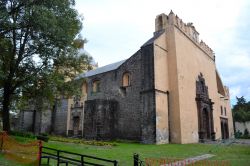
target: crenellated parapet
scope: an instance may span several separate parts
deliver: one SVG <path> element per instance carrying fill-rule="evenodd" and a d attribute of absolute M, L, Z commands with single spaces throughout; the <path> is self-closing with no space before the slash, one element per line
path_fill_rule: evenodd
<path fill-rule="evenodd" d="M 157 16 L 155 22 L 155 28 L 156 32 L 163 29 L 167 29 L 169 27 L 174 25 L 176 27 L 191 40 L 202 50 L 212 59 L 215 60 L 215 57 L 214 52 L 205 42 L 201 40 L 200 42 L 199 38 L 199 34 L 197 30 L 195 28 L 193 24 L 194 23 L 186 23 L 176 15 L 171 11 L 169 14 L 169 15 L 164 14 L 164 13 Z"/>

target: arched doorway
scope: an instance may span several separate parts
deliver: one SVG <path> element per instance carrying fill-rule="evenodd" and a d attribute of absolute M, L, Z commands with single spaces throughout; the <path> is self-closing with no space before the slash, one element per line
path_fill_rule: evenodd
<path fill-rule="evenodd" d="M 204 108 L 202 111 L 203 128 L 204 134 L 204 139 L 210 139 L 211 137 L 211 129 L 210 122 L 209 113 L 207 109 L 208 108 Z"/>
<path fill-rule="evenodd" d="M 229 137 L 228 122 L 229 121 L 225 118 L 222 118 L 220 119 L 221 123 L 221 138 L 224 139 L 228 139 Z"/>
<path fill-rule="evenodd" d="M 80 123 L 80 119 L 77 115 L 76 117 L 73 117 L 73 134 L 74 136 L 78 136 L 79 132 L 78 134 Z"/>
<path fill-rule="evenodd" d="M 213 120 L 213 103 L 209 97 L 208 92 L 208 88 L 205 83 L 205 79 L 204 79 L 202 74 L 201 73 L 198 77 L 198 79 L 196 82 L 196 98 L 198 117 L 198 128 L 199 140 L 203 142 L 204 140 L 213 139 L 214 141 L 215 137 L 214 127 Z"/>

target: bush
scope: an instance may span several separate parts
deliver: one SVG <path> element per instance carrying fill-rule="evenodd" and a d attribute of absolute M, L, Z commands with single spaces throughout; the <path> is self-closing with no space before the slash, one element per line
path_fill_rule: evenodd
<path fill-rule="evenodd" d="M 45 142 L 48 142 L 49 138 L 48 135 L 41 135 L 43 134 L 36 136 L 37 139 Z"/>
<path fill-rule="evenodd" d="M 82 144 L 90 145 L 101 146 L 116 146 L 116 144 L 111 142 L 98 141 L 94 140 L 86 141 L 88 140 L 73 138 L 68 138 L 55 136 L 51 136 L 50 139 L 50 140 L 54 141 L 65 142 L 71 143 Z"/>
<path fill-rule="evenodd" d="M 17 136 L 21 136 L 22 137 L 35 139 L 36 137 L 33 133 L 27 132 L 13 131 L 12 132 L 11 130 L 10 135 Z"/>
<path fill-rule="evenodd" d="M 235 138 L 241 138 L 242 136 L 242 132 L 239 131 L 241 130 L 239 130 L 235 132 Z"/>
<path fill-rule="evenodd" d="M 249 139 L 250 137 L 248 129 L 245 129 L 244 132 L 243 136 L 242 137 L 242 138 L 247 139 Z"/>

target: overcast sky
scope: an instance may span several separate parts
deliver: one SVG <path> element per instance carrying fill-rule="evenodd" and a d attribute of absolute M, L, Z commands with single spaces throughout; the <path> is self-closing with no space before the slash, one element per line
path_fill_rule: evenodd
<path fill-rule="evenodd" d="M 139 49 L 142 44 L 152 37 L 154 30 L 154 23 L 156 15 L 163 13 L 169 14 L 171 8 L 175 14 L 185 22 L 192 22 L 200 34 L 200 38 L 204 41 L 215 51 L 216 57 L 216 64 L 219 72 L 225 85 L 229 86 L 230 90 L 232 104 L 235 102 L 235 96 L 244 96 L 250 101 L 250 23 L 250 0 L 211 0 L 207 1 L 197 0 L 111 0 L 76 0 L 76 7 L 79 12 L 84 18 L 82 36 L 87 38 L 88 42 L 84 47 L 94 58 L 97 63 L 101 66 L 128 58 Z"/>

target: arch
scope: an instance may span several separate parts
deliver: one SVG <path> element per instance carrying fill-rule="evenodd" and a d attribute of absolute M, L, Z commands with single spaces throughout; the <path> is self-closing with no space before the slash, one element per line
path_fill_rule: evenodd
<path fill-rule="evenodd" d="M 229 137 L 228 121 L 228 119 L 226 118 L 220 118 L 221 130 L 221 138 L 224 139 L 228 139 Z"/>
<path fill-rule="evenodd" d="M 204 138 L 206 139 L 210 139 L 211 133 L 210 120 L 209 116 L 209 112 L 207 108 L 203 108 L 202 113 L 203 125 L 202 123 L 204 134 Z"/>
<path fill-rule="evenodd" d="M 82 91 L 83 95 L 86 95 L 88 92 L 88 85 L 86 81 L 84 81 L 82 85 Z"/>
<path fill-rule="evenodd" d="M 94 81 L 93 79 L 92 86 L 92 92 L 95 93 L 100 92 L 100 80 L 99 79 L 95 79 Z"/>
<path fill-rule="evenodd" d="M 208 88 L 206 85 L 206 83 L 202 73 L 198 76 L 198 80 L 196 82 L 196 99 L 198 115 L 198 129 L 199 137 L 200 141 L 203 141 L 207 139 L 215 139 L 214 125 L 213 118 L 213 104 L 214 104 L 209 97 L 208 92 Z"/>
<path fill-rule="evenodd" d="M 131 84 L 131 74 L 129 72 L 125 72 L 122 77 L 122 86 L 125 87 L 132 85 Z"/>

